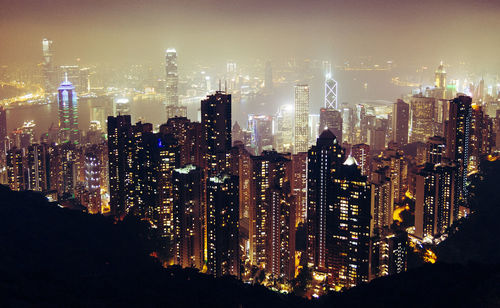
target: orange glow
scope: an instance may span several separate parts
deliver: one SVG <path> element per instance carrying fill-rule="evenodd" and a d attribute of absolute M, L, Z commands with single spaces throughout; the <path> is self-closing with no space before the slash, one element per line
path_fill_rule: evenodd
<path fill-rule="evenodd" d="M 427 249 L 423 257 L 424 262 L 434 264 L 436 262 L 437 258 L 436 254 L 431 250 L 429 249 Z"/>

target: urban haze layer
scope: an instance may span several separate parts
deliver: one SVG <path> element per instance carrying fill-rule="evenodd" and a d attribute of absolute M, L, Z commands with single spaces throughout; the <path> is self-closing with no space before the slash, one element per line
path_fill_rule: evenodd
<path fill-rule="evenodd" d="M 56 34 L 57 40 L 42 36 L 28 44 L 36 47 L 25 63 L 6 52 L 0 63 L 0 183 L 16 191 L 38 191 L 56 206 L 121 220 L 131 216 L 149 223 L 148 233 L 154 244 L 151 255 L 165 267 L 176 265 L 217 277 L 231 275 L 249 284 L 261 284 L 279 292 L 297 294 L 310 298 L 355 287 L 380 277 L 406 272 L 415 255 L 421 262 L 436 263 L 435 248 L 475 212 L 469 196 L 484 161 L 496 161 L 500 147 L 500 85 L 498 59 L 491 59 L 491 65 L 469 59 L 473 48 L 481 58 L 481 46 L 469 46 L 463 41 L 463 50 L 441 50 L 439 57 L 426 55 L 427 59 L 400 60 L 413 57 L 411 41 L 404 55 L 387 56 L 378 52 L 346 53 L 301 51 L 268 55 L 224 52 L 225 43 L 231 45 L 231 37 L 214 36 L 203 44 L 216 44 L 220 50 L 212 62 L 200 49 L 187 51 L 189 44 L 180 43 L 148 53 L 148 60 L 108 60 L 87 61 L 76 51 L 65 47 L 64 35 Z M 495 4 L 480 1 L 483 5 L 499 12 Z M 326 46 L 332 45 L 331 38 L 325 37 Z"/>

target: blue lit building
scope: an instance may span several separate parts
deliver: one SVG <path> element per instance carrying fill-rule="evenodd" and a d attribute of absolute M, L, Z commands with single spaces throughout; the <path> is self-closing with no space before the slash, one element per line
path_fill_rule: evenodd
<path fill-rule="evenodd" d="M 67 80 L 67 75 L 65 81 L 63 81 L 58 89 L 59 122 L 59 143 L 73 143 L 77 144 L 79 139 L 77 97 L 75 90 L 75 88 L 72 83 Z"/>

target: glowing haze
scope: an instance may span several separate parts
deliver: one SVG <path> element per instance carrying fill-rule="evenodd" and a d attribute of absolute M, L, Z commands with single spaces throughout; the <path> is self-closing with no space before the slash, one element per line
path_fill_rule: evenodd
<path fill-rule="evenodd" d="M 296 56 L 326 58 L 341 64 L 346 57 L 367 56 L 395 60 L 400 64 L 435 63 L 439 59 L 470 62 L 481 70 L 499 66 L 500 42 L 497 35 L 500 31 L 500 2 L 495 0 L 398 1 L 394 0 L 316 1 L 281 0 L 273 1 L 210 0 L 206 1 L 114 0 L 101 1 L 95 0 L 78 1 L 72 0 L 2 0 L 0 7 L 0 41 L 2 45 L 0 53 L 0 64 L 41 61 L 40 43 L 43 37 L 50 37 L 54 42 L 58 62 L 71 61 L 79 57 L 85 62 L 103 63 L 107 62 L 124 63 L 159 62 L 165 49 L 173 45 L 181 55 L 181 64 L 208 61 L 214 62 L 228 59 L 267 58 Z"/>

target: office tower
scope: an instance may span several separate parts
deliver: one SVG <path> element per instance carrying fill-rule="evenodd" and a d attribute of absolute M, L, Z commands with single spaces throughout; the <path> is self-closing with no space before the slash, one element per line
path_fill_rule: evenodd
<path fill-rule="evenodd" d="M 7 151 L 6 162 L 8 181 L 10 189 L 17 191 L 25 190 L 25 181 L 23 165 L 23 149 L 13 148 Z"/>
<path fill-rule="evenodd" d="M 36 191 L 47 191 L 48 158 L 47 148 L 45 145 L 33 144 L 25 148 L 25 164 L 24 168 L 26 172 L 27 177 L 26 182 L 27 186 L 26 189 Z"/>
<path fill-rule="evenodd" d="M 187 111 L 186 107 L 179 104 L 178 89 L 178 75 L 177 54 L 176 49 L 170 48 L 166 50 L 165 56 L 166 64 L 165 62 L 166 78 L 166 89 L 165 93 L 166 97 L 165 105 L 166 107 L 167 119 L 174 117 L 187 117 Z"/>
<path fill-rule="evenodd" d="M 387 177 L 387 166 L 372 173 L 371 187 L 372 221 L 373 224 L 372 229 L 373 233 L 378 235 L 381 234 L 383 229 L 391 226 L 393 222 L 394 199 L 393 194 L 394 187 L 389 177 Z"/>
<path fill-rule="evenodd" d="M 366 144 L 357 144 L 352 146 L 351 151 L 351 155 L 355 160 L 361 171 L 361 175 L 367 176 L 369 175 L 370 167 L 370 146 Z"/>
<path fill-rule="evenodd" d="M 415 95 L 410 100 L 410 109 L 411 127 L 410 142 L 426 142 L 428 138 L 434 136 L 434 117 L 435 105 L 436 99 L 432 97 L 426 97 Z"/>
<path fill-rule="evenodd" d="M 342 103 L 342 107 L 341 111 L 342 117 L 342 123 L 343 121 L 342 130 L 343 134 L 342 135 L 344 140 L 350 143 L 353 143 L 354 121 L 354 111 L 352 107 L 351 107 L 346 103 Z"/>
<path fill-rule="evenodd" d="M 325 97 L 324 108 L 327 109 L 331 109 L 338 110 L 337 93 L 337 81 L 335 81 L 332 77 L 331 71 L 325 75 Z"/>
<path fill-rule="evenodd" d="M 208 178 L 206 186 L 206 256 L 207 271 L 212 275 L 218 277 L 226 275 L 240 276 L 239 242 L 238 183 L 238 177 L 225 174 L 214 176 Z"/>
<path fill-rule="evenodd" d="M 88 148 L 85 154 L 85 187 L 88 192 L 89 196 L 88 205 L 88 212 L 91 214 L 97 214 L 101 212 L 101 173 L 102 169 L 100 157 L 100 151 L 97 146 L 93 146 Z"/>
<path fill-rule="evenodd" d="M 1 155 L 2 157 L 5 152 L 5 141 L 7 137 L 7 122 L 6 109 L 2 106 L 0 106 L 0 157 Z"/>
<path fill-rule="evenodd" d="M 202 181 L 203 177 L 203 173 L 200 168 L 192 165 L 187 165 L 182 168 L 175 169 L 172 174 L 173 198 L 174 254 L 174 263 L 185 267 L 194 267 L 202 270 L 204 263 L 204 219 L 203 196 L 202 198 L 203 188 Z"/>
<path fill-rule="evenodd" d="M 293 177 L 291 182 L 292 194 L 294 195 L 295 203 L 296 214 L 295 215 L 296 219 L 296 223 L 305 223 L 307 216 L 307 171 L 308 173 L 307 162 L 308 160 L 307 153 L 303 152 L 292 155 L 292 170 L 293 168 L 292 177 Z"/>
<path fill-rule="evenodd" d="M 472 107 L 470 130 L 470 139 L 469 154 L 468 173 L 478 171 L 481 158 L 491 153 L 493 141 L 492 139 L 493 123 L 490 117 L 486 115 L 482 106 L 473 104 Z"/>
<path fill-rule="evenodd" d="M 445 152 L 446 141 L 445 138 L 437 136 L 434 136 L 429 138 L 426 145 L 427 146 L 426 157 L 426 162 L 428 163 L 435 164 L 439 164 L 443 161 L 443 157 Z"/>
<path fill-rule="evenodd" d="M 272 92 L 273 90 L 273 78 L 271 61 L 266 61 L 265 69 L 265 73 L 264 86 L 266 91 L 268 92 Z"/>
<path fill-rule="evenodd" d="M 308 136 L 308 140 L 315 140 L 319 137 L 320 125 L 320 115 L 318 114 L 309 114 L 309 119 Z"/>
<path fill-rule="evenodd" d="M 294 153 L 304 152 L 308 152 L 308 142 L 309 114 L 309 85 L 295 85 L 295 94 L 294 98 L 295 102 L 295 126 Z"/>
<path fill-rule="evenodd" d="M 34 133 L 34 129 L 36 125 L 33 121 L 26 121 L 22 124 L 24 125 L 18 129 L 19 135 L 18 133 L 19 140 L 16 140 L 16 145 L 20 148 L 25 148 L 34 143 L 35 138 Z"/>
<path fill-rule="evenodd" d="M 368 139 L 371 151 L 380 151 L 384 149 L 385 149 L 386 140 L 386 130 L 380 127 L 375 128 L 374 126 L 373 128 L 369 129 L 368 132 Z"/>
<path fill-rule="evenodd" d="M 212 175 L 224 172 L 228 172 L 229 168 L 229 153 L 232 145 L 231 130 L 231 95 L 221 91 L 217 91 L 214 95 L 209 95 L 206 99 L 201 101 L 201 119 L 203 134 L 203 139 L 205 143 L 205 160 L 208 171 L 207 175 Z"/>
<path fill-rule="evenodd" d="M 409 113 L 409 105 L 402 100 L 398 99 L 396 103 L 393 105 L 392 122 L 392 141 L 402 146 L 408 143 L 408 135 Z"/>
<path fill-rule="evenodd" d="M 331 130 L 334 135 L 335 135 L 338 142 L 341 143 L 343 139 L 342 138 L 343 125 L 342 120 L 342 115 L 340 111 L 334 109 L 320 108 L 320 113 L 319 134 L 321 134 L 323 130 L 327 129 Z"/>
<path fill-rule="evenodd" d="M 456 206 L 454 194 L 455 195 L 456 168 L 454 164 L 438 165 L 426 164 L 418 173 L 416 179 L 415 212 L 415 235 L 421 238 L 430 238 L 444 234 L 447 228 L 452 224 L 455 219 L 453 214 Z"/>
<path fill-rule="evenodd" d="M 59 143 L 79 143 L 78 114 L 77 95 L 74 87 L 71 82 L 70 83 L 67 78 L 64 82 L 63 81 L 58 89 L 59 120 Z"/>
<path fill-rule="evenodd" d="M 129 183 L 132 183 L 132 176 L 129 171 L 132 167 L 132 128 L 130 115 L 121 115 L 116 117 L 108 117 L 107 125 L 108 141 L 109 186 L 111 214 L 120 217 L 124 216 L 129 211 L 126 207 L 126 202 Z"/>
<path fill-rule="evenodd" d="M 131 115 L 131 104 L 129 98 L 118 97 L 113 99 L 113 114 L 114 116 L 123 115 Z"/>
<path fill-rule="evenodd" d="M 442 89 L 446 88 L 446 71 L 445 71 L 443 62 L 441 61 L 439 66 L 438 67 L 435 72 L 435 84 L 436 88 Z"/>
<path fill-rule="evenodd" d="M 308 151 L 307 174 L 307 188 L 308 192 L 307 197 L 307 247 L 308 263 L 318 271 L 329 272 L 333 270 L 332 256 L 334 247 L 334 240 L 332 230 L 333 223 L 337 221 L 332 210 L 331 206 L 334 202 L 336 197 L 336 193 L 334 189 L 334 179 L 343 161 L 343 150 L 336 141 L 332 131 L 326 130 L 318 138 L 316 144 Z"/>
<path fill-rule="evenodd" d="M 470 152 L 469 154 L 471 122 L 472 112 L 471 103 L 472 99 L 467 96 L 460 96 L 450 101 L 449 118 L 446 139 L 446 154 L 448 159 L 456 164 L 457 168 L 457 171 L 455 183 L 455 199 L 454 218 L 456 221 L 459 217 L 459 207 L 465 205 L 468 194 L 466 185 L 467 181 L 468 167 Z"/>
<path fill-rule="evenodd" d="M 48 39 L 44 38 L 42 41 L 43 66 L 44 88 L 47 93 L 52 93 L 55 89 L 55 83 L 54 79 L 55 75 L 54 66 L 52 58 L 53 56 L 52 45 L 52 41 Z"/>
<path fill-rule="evenodd" d="M 291 105 L 283 105 L 279 107 L 279 110 L 275 120 L 275 126 L 274 147 L 277 151 L 281 153 L 288 152 L 292 152 L 293 148 L 294 118 L 294 106 L 290 104 Z"/>
<path fill-rule="evenodd" d="M 292 168 L 292 163 L 288 154 L 280 154 L 274 151 L 265 151 L 259 156 L 251 156 L 252 164 L 251 199 L 249 229 L 250 251 L 250 260 L 253 265 L 262 266 L 272 275 L 277 278 L 284 277 L 288 279 L 293 278 L 292 263 L 294 252 L 295 212 L 290 183 Z"/>
<path fill-rule="evenodd" d="M 273 124 L 272 117 L 264 115 L 258 115 L 248 114 L 248 127 L 251 132 L 251 142 L 252 146 L 255 150 L 254 154 L 259 155 L 264 150 L 273 150 L 273 131 L 272 126 Z"/>

